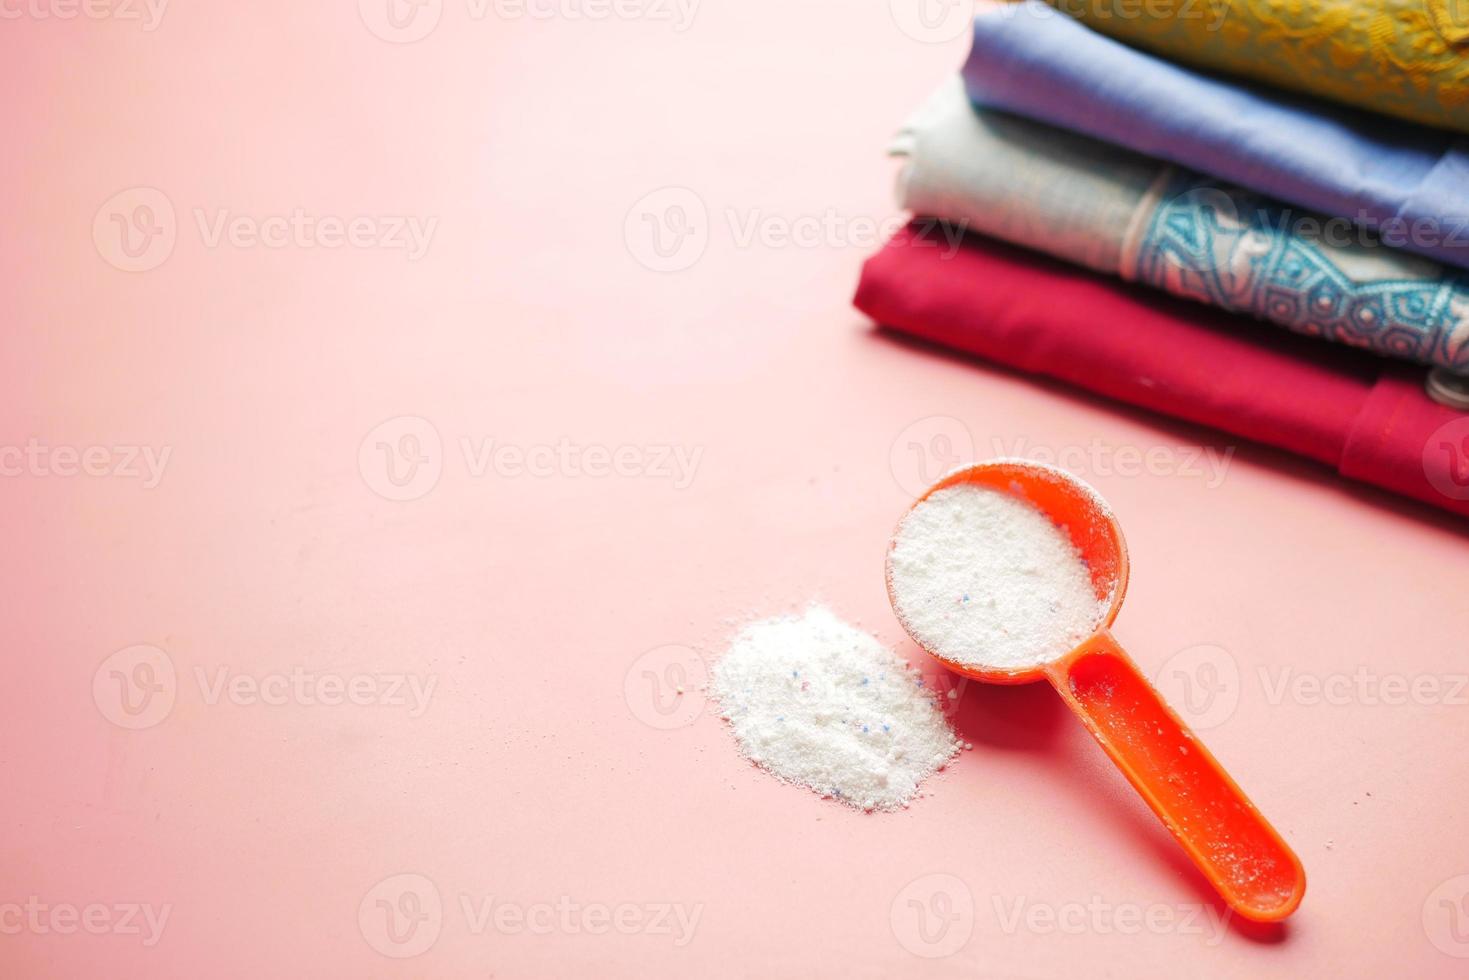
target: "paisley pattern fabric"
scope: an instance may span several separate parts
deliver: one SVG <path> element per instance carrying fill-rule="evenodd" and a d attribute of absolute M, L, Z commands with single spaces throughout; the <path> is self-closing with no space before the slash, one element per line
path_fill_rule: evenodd
<path fill-rule="evenodd" d="M 1341 224 L 1336 226 L 1259 196 L 1189 172 L 1171 172 L 1163 178 L 1138 242 L 1124 250 L 1122 275 L 1192 300 L 1259 317 L 1294 331 L 1404 359 L 1444 366 L 1458 373 L 1469 373 L 1469 277 L 1405 256 Z"/>
<path fill-rule="evenodd" d="M 911 211 L 1209 305 L 1259 318 L 1302 334 L 1469 374 L 1469 275 L 1383 244 L 1346 219 L 1325 217 L 1158 160 L 1022 118 L 973 106 L 957 84 L 942 87 L 902 128 L 892 150 L 907 160 L 898 182 L 899 204 Z"/>
<path fill-rule="evenodd" d="M 1429 125 L 1469 133 L 1469 3 L 1464 0 L 1150 0 L 1146 3 L 1115 0 L 1047 0 L 1052 6 L 1117 39 L 1185 63 L 1242 76 Z"/>

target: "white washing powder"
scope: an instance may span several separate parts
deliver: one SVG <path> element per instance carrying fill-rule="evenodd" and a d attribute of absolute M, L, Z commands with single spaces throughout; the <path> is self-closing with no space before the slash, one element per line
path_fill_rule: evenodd
<path fill-rule="evenodd" d="M 1071 651 L 1097 628 L 1107 608 L 1096 596 L 1087 564 L 1067 535 L 1036 507 L 1005 492 L 967 483 L 939 490 L 914 507 L 899 525 L 888 559 L 888 573 L 896 613 L 912 637 L 930 652 L 956 663 L 980 667 L 1013 668 L 1039 665 Z"/>
<path fill-rule="evenodd" d="M 961 748 L 935 699 L 946 695 L 925 686 L 921 675 L 871 635 L 846 623 L 824 607 L 812 606 L 805 614 L 762 621 L 745 627 L 713 668 L 710 689 L 719 702 L 744 755 L 783 781 L 800 784 L 862 810 L 891 810 L 908 805 L 923 779 L 944 766 Z"/>

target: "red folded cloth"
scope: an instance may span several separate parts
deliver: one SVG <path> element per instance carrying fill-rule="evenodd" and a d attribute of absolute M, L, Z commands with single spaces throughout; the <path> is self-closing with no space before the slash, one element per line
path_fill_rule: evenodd
<path fill-rule="evenodd" d="M 865 264 L 855 300 L 857 308 L 884 325 L 1020 369 L 1060 379 L 1111 398 L 1203 424 L 1324 462 L 1344 475 L 1469 516 L 1469 415 L 1432 402 L 1422 388 L 1422 370 L 1396 365 L 1364 353 L 1269 329 L 1229 313 L 1185 302 L 994 241 L 968 236 L 956 252 L 931 223 L 904 228 Z"/>

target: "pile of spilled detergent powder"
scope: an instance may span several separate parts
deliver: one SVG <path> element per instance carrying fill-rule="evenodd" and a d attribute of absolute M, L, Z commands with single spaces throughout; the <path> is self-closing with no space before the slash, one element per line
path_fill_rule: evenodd
<path fill-rule="evenodd" d="M 782 781 L 800 784 L 862 810 L 893 810 L 909 805 L 923 779 L 945 766 L 961 747 L 944 716 L 938 701 L 948 694 L 928 688 L 920 674 L 874 637 L 846 623 L 822 606 L 812 606 L 805 614 L 762 621 L 743 628 L 712 672 L 711 686 L 743 754 Z"/>
<path fill-rule="evenodd" d="M 756 622 L 739 633 L 713 671 L 711 685 L 744 755 L 774 775 L 865 810 L 890 810 L 909 805 L 923 779 L 945 766 L 961 747 L 944 716 L 939 700 L 957 693 L 930 689 L 916 670 L 868 634 L 842 621 L 824 607 L 814 606 L 803 615 Z M 1087 564 L 1066 533 L 1032 504 L 999 490 L 961 483 L 936 492 L 914 507 L 899 526 L 887 562 L 895 611 L 912 637 L 928 650 L 952 662 L 970 666 L 1008 668 L 1035 666 L 1068 653 L 1095 630 L 1109 605 L 1096 596 Z"/>
<path fill-rule="evenodd" d="M 954 662 L 976 667 L 1021 668 L 1042 664 L 1074 649 L 1096 629 L 1110 603 L 1097 599 L 1087 563 L 1068 536 L 1037 508 L 1003 491 L 966 484 L 957 484 L 934 493 L 913 508 L 899 526 L 887 564 L 896 613 L 914 639 L 931 652 Z"/>

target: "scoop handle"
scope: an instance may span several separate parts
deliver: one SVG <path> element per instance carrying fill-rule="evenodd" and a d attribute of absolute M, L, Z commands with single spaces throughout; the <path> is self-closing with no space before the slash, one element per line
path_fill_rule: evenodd
<path fill-rule="evenodd" d="M 1047 678 L 1231 908 L 1253 921 L 1276 921 L 1290 914 L 1299 905 L 1305 889 L 1305 873 L 1298 858 L 1193 733 L 1167 705 L 1112 636 L 1105 628 L 1046 669 Z"/>

